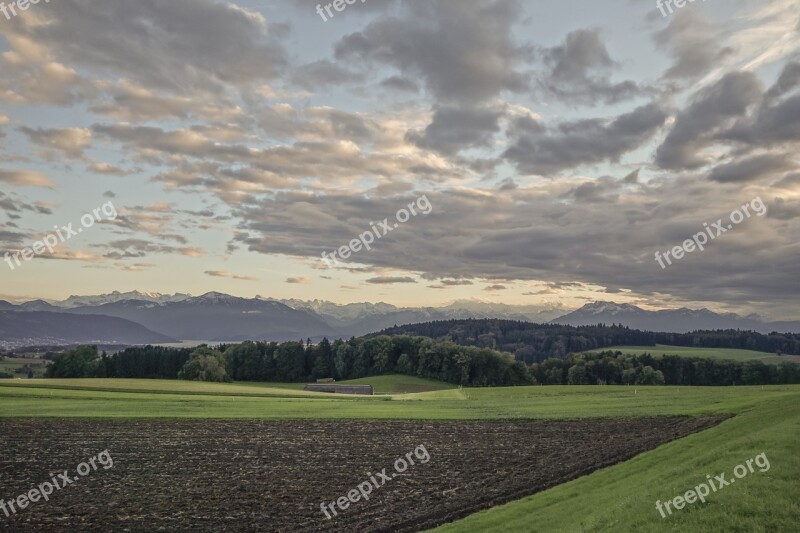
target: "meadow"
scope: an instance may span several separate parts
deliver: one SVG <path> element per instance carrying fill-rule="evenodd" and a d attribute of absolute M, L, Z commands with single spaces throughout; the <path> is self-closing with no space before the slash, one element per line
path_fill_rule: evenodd
<path fill-rule="evenodd" d="M 13 374 L 20 377 L 27 378 L 27 372 L 24 374 L 15 374 L 18 369 L 25 368 L 30 368 L 33 372 L 35 377 L 43 377 L 46 367 L 46 361 L 40 358 L 26 357 L 5 357 L 0 360 L 0 373 L 6 373 Z"/>
<path fill-rule="evenodd" d="M 761 352 L 749 350 L 729 348 L 710 348 L 674 346 L 657 344 L 656 346 L 621 346 L 592 350 L 590 352 L 619 351 L 627 355 L 637 355 L 648 353 L 655 356 L 660 355 L 675 355 L 683 357 L 691 357 L 721 359 L 727 359 L 741 362 L 755 360 L 765 363 L 776 364 L 784 361 L 800 363 L 800 355 L 783 355 L 779 356 L 774 353 Z"/>

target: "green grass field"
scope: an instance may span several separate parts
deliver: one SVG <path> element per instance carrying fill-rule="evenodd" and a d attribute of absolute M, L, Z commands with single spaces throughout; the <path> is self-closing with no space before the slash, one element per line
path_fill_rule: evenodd
<path fill-rule="evenodd" d="M 592 350 L 590 352 L 598 352 L 610 350 L 619 351 L 625 354 L 636 355 L 647 353 L 654 355 L 675 355 L 685 357 L 692 357 L 722 359 L 741 361 L 757 360 L 767 363 L 775 364 L 785 361 L 800 363 L 800 355 L 787 355 L 777 356 L 776 354 L 739 349 L 685 347 L 665 345 L 657 345 L 655 346 L 621 346 Z"/>
<path fill-rule="evenodd" d="M 411 376 L 401 375 L 384 375 L 338 382 L 337 383 L 343 384 L 365 384 L 372 385 L 376 394 L 394 394 L 415 393 L 454 389 L 456 386 L 438 381 Z"/>
<path fill-rule="evenodd" d="M 477 514 L 434 530 L 441 533 L 484 531 L 528 532 L 585 532 L 594 531 L 639 532 L 687 531 L 786 532 L 796 531 L 800 522 L 800 459 L 796 450 L 800 434 L 800 395 L 797 391 L 786 397 L 764 398 L 753 405 L 736 410 L 737 416 L 711 429 L 667 444 L 622 463 L 524 499 Z M 706 498 L 706 503 L 696 502 L 662 519 L 654 503 L 669 500 L 706 481 L 707 473 L 713 477 L 723 472 L 730 481 L 735 467 L 763 452 L 771 463 L 769 470 L 763 473 L 758 470 Z"/>
<path fill-rule="evenodd" d="M 477 389 L 458 389 L 434 382 L 419 383 L 405 376 L 387 376 L 366 380 L 388 394 L 370 397 L 350 397 L 305 393 L 295 385 L 267 384 L 212 384 L 189 382 L 142 380 L 0 380 L 0 417 L 216 418 L 297 419 L 483 419 L 619 417 L 732 413 L 737 416 L 711 429 L 665 445 L 627 461 L 541 493 L 472 516 L 439 529 L 450 532 L 499 531 L 524 532 L 581 531 L 794 531 L 800 519 L 800 456 L 795 452 L 800 435 L 800 386 L 711 387 L 539 386 Z M 756 472 L 708 497 L 706 504 L 694 503 L 662 520 L 654 501 L 670 499 L 706 480 L 706 474 L 731 473 L 735 466 L 764 452 L 772 465 L 767 473 Z M 429 392 L 402 394 L 408 384 L 440 388 Z"/>
<path fill-rule="evenodd" d="M 25 358 L 11 357 L 0 360 L 0 372 L 5 372 L 14 374 L 16 370 L 25 366 L 29 366 L 33 371 L 35 377 L 42 377 L 46 368 L 46 361 L 40 358 Z M 27 378 L 27 374 L 15 374 L 15 377 Z"/>

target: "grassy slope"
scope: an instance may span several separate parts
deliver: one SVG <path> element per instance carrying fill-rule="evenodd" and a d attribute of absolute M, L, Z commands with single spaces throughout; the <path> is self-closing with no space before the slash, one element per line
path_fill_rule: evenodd
<path fill-rule="evenodd" d="M 765 363 L 771 363 L 775 364 L 785 361 L 800 363 L 800 356 L 794 355 L 777 356 L 773 353 L 769 353 L 739 349 L 686 347 L 663 345 L 654 346 L 621 346 L 592 350 L 594 353 L 607 350 L 619 351 L 625 354 L 636 355 L 646 353 L 653 355 L 660 355 L 665 354 L 686 357 L 693 357 L 723 359 L 728 359 L 738 361 L 759 360 Z"/>
<path fill-rule="evenodd" d="M 396 394 L 425 392 L 442 390 L 455 389 L 455 385 L 439 381 L 404 375 L 393 374 L 336 382 L 340 384 L 365 384 L 372 385 L 376 394 Z"/>
<path fill-rule="evenodd" d="M 425 392 L 457 388 L 455 385 L 434 380 L 398 374 L 383 375 L 335 382 L 337 384 L 349 384 L 372 385 L 376 394 L 395 394 Z M 303 389 L 304 384 L 287 384 L 271 383 L 265 385 L 277 388 Z"/>
<path fill-rule="evenodd" d="M 640 455 L 631 460 L 521 500 L 480 513 L 437 529 L 440 533 L 487 531 L 522 532 L 568 531 L 573 532 L 603 531 L 632 532 L 690 531 L 781 532 L 796 531 L 800 518 L 800 457 L 796 452 L 800 429 L 800 394 L 796 393 L 790 397 L 774 397 L 740 410 L 739 415 L 710 430 L 675 441 Z M 770 470 L 762 474 L 758 469 L 708 497 L 706 503 L 695 502 L 663 519 L 655 507 L 656 500 L 668 500 L 705 481 L 707 473 L 715 476 L 723 472 L 729 480 L 735 467 L 763 452 L 770 461 Z"/>

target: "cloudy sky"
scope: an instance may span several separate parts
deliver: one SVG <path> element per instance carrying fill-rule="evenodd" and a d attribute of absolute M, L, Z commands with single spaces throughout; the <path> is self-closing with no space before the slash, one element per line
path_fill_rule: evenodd
<path fill-rule="evenodd" d="M 713 0 L 691 3 L 664 17 L 652 1 L 522 0 L 357 1 L 324 22 L 313 1 L 111 0 L 59 0 L 35 5 L 0 25 L 0 251 L 14 253 L 110 201 L 119 213 L 15 269 L 0 262 L 0 298 L 57 298 L 122 290 L 201 293 L 213 290 L 244 296 L 386 302 L 402 305 L 440 305 L 463 297 L 515 304 L 561 304 L 571 308 L 599 298 L 658 308 L 682 305 L 800 320 L 800 166 L 800 11 L 795 0 Z M 756 197 L 768 207 L 767 215 L 748 218 L 712 242 L 663 270 L 654 259 Z M 433 210 L 414 218 L 332 268 L 319 257 L 342 246 L 424 194 Z"/>

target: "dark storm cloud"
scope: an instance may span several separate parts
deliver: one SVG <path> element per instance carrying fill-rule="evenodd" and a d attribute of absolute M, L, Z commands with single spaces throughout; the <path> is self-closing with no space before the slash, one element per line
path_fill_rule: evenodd
<path fill-rule="evenodd" d="M 559 124 L 553 131 L 527 117 L 516 123 L 514 128 L 518 133 L 517 138 L 511 147 L 504 153 L 504 157 L 515 163 L 521 172 L 545 175 L 576 167 L 583 164 L 598 163 L 607 160 L 616 161 L 624 154 L 638 147 L 652 136 L 664 123 L 667 117 L 665 111 L 657 104 L 651 103 L 624 114 L 613 120 L 591 119 Z"/>

